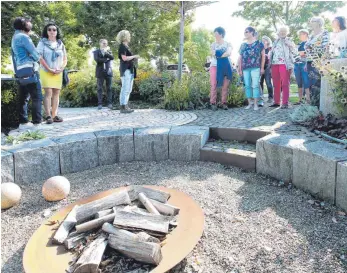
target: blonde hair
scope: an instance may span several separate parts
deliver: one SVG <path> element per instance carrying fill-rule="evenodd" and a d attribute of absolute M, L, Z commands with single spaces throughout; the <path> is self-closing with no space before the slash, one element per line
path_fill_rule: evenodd
<path fill-rule="evenodd" d="M 323 27 L 325 22 L 323 18 L 321 17 L 313 17 L 310 19 L 310 23 L 314 22 L 318 22 L 321 27 Z"/>
<path fill-rule="evenodd" d="M 127 30 L 121 30 L 117 35 L 116 39 L 118 43 L 121 43 L 125 41 L 129 41 L 130 39 L 130 32 Z"/>
<path fill-rule="evenodd" d="M 266 40 L 268 43 L 268 47 L 272 47 L 272 41 L 270 37 L 266 36 L 262 36 L 262 40 Z"/>
<path fill-rule="evenodd" d="M 289 27 L 284 25 L 285 26 L 280 26 L 278 29 L 277 34 L 278 34 L 283 30 L 287 31 L 286 32 L 286 35 L 290 34 L 289 33 Z"/>

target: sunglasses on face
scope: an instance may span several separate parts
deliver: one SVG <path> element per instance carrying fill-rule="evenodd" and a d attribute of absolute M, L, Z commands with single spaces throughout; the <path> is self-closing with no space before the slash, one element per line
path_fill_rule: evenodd
<path fill-rule="evenodd" d="M 243 32 L 246 34 L 250 32 L 248 31 Z"/>
<path fill-rule="evenodd" d="M 48 28 L 48 31 L 51 31 L 56 32 L 58 30 L 55 28 Z"/>

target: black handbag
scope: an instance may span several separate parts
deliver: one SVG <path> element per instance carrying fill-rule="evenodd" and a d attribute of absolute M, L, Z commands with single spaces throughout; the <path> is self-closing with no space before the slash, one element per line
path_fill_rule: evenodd
<path fill-rule="evenodd" d="M 67 86 L 69 84 L 70 80 L 68 76 L 68 70 L 65 68 L 63 71 L 62 83 L 63 87 Z"/>
<path fill-rule="evenodd" d="M 14 59 L 14 53 L 12 49 L 11 48 L 12 59 L 14 67 L 15 77 L 19 83 L 19 84 L 23 86 L 33 83 L 37 83 L 39 79 L 38 78 L 37 74 L 34 69 L 34 64 L 31 66 L 29 66 L 18 68 Z"/>

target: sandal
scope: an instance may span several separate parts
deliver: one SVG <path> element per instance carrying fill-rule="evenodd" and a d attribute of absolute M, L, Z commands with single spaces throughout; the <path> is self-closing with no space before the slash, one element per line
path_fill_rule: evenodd
<path fill-rule="evenodd" d="M 56 115 L 53 119 L 54 122 L 63 122 L 63 119 L 61 117 L 57 116 Z"/>

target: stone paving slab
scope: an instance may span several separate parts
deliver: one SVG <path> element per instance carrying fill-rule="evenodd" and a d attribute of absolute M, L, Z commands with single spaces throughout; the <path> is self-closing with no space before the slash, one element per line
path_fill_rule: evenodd
<path fill-rule="evenodd" d="M 338 162 L 337 165 L 336 188 L 336 205 L 343 209 L 347 212 L 347 161 L 342 161 L 344 162 Z"/>
<path fill-rule="evenodd" d="M 317 142 L 306 143 L 299 149 L 293 150 L 293 184 L 299 188 L 303 189 L 325 200 L 329 200 L 334 203 L 335 199 L 336 183 L 336 178 L 337 162 L 347 160 L 347 150 L 342 149 L 340 145 L 329 143 L 325 141 L 315 141 Z"/>
<path fill-rule="evenodd" d="M 169 158 L 173 160 L 188 161 L 200 160 L 200 150 L 207 141 L 209 137 L 209 127 L 199 126 L 181 126 L 179 127 L 172 127 L 169 136 Z"/>
<path fill-rule="evenodd" d="M 1 183 L 10 182 L 14 182 L 14 165 L 13 154 L 9 152 L 1 150 Z"/>
<path fill-rule="evenodd" d="M 170 127 L 153 127 L 149 128 L 140 128 L 134 129 L 134 134 L 135 156 L 135 160 L 144 161 L 158 161 L 167 160 L 169 157 L 169 137 Z"/>
<path fill-rule="evenodd" d="M 300 134 L 304 133 L 301 126 L 296 126 L 291 124 L 289 115 L 293 111 L 294 107 L 287 109 L 276 109 L 270 108 L 266 106 L 257 111 L 240 108 L 232 108 L 226 111 L 224 110 L 213 111 L 208 109 L 203 110 L 185 111 L 170 111 L 159 109 L 146 109 L 136 110 L 130 114 L 120 114 L 119 110 L 110 110 L 106 107 L 98 111 L 96 107 L 74 108 L 59 108 L 59 115 L 64 118 L 64 122 L 60 123 L 54 123 L 50 125 L 42 124 L 40 130 L 44 132 L 47 137 L 55 137 L 72 134 L 98 131 L 105 130 L 116 130 L 124 128 L 140 128 L 158 126 L 169 126 L 192 125 L 227 128 L 233 127 L 240 128 L 249 128 L 268 131 L 278 131 L 279 133 Z M 10 135 L 15 135 L 20 133 L 18 130 L 10 131 Z"/>
<path fill-rule="evenodd" d="M 134 160 L 134 148 L 133 133 L 133 129 L 128 128 L 124 129 L 114 130 L 109 130 L 94 132 L 97 137 L 98 147 L 99 161 L 100 165 L 109 165 L 114 164 L 118 162 L 125 162 Z"/>
<path fill-rule="evenodd" d="M 69 135 L 51 139 L 59 146 L 60 158 L 60 165 L 62 174 L 77 172 L 90 169 L 99 165 L 98 150 L 97 143 L 97 139 L 94 133 L 81 133 L 79 134 Z"/>
<path fill-rule="evenodd" d="M 14 155 L 14 162 L 15 182 L 20 184 L 21 183 L 27 183 L 38 182 L 60 174 L 59 155 L 59 148 L 57 144 L 49 139 L 43 139 L 34 141 L 24 142 L 18 145 L 2 147 L 6 149 Z"/>

